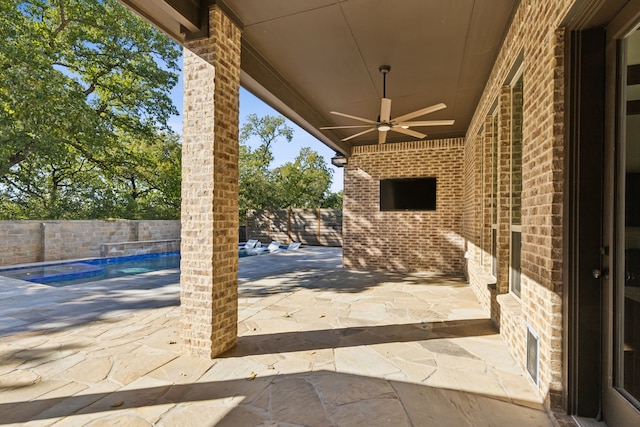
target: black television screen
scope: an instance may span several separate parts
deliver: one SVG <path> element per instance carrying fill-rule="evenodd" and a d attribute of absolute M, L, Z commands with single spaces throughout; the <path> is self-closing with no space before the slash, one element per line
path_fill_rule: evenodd
<path fill-rule="evenodd" d="M 385 211 L 402 210 L 429 211 L 436 210 L 436 177 L 428 177 L 426 178 L 384 179 L 380 181 L 380 210 Z"/>

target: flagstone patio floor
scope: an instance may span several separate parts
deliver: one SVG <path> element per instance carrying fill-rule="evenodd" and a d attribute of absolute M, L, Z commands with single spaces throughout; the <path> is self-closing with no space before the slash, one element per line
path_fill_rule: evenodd
<path fill-rule="evenodd" d="M 487 314 L 462 278 L 423 273 L 360 272 L 342 269 L 340 248 L 304 248 L 294 251 L 240 259 L 238 347 L 212 360 L 187 356 L 180 345 L 179 273 L 177 269 L 58 288 L 0 277 L 0 424 L 35 426 L 387 426 L 553 426 L 525 373 L 517 366 Z"/>

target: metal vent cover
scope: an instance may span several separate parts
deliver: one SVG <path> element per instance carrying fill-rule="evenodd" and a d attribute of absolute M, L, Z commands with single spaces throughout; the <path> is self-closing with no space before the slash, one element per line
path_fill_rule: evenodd
<path fill-rule="evenodd" d="M 537 386 L 539 382 L 539 337 L 530 325 L 527 325 L 527 342 L 526 347 L 527 351 L 526 358 L 526 365 L 527 371 L 532 379 Z"/>

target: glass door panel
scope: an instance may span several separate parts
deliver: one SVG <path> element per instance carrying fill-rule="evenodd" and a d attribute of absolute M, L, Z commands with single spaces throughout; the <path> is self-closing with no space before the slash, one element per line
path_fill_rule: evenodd
<path fill-rule="evenodd" d="M 624 216 L 624 222 L 620 224 L 616 233 L 623 248 L 624 257 L 620 256 L 617 263 L 623 263 L 624 274 L 618 276 L 614 288 L 614 313 L 615 330 L 619 332 L 614 335 L 614 373 L 613 380 L 617 389 L 640 408 L 640 32 L 637 28 L 620 44 L 624 52 L 624 72 L 620 75 L 626 76 L 623 93 L 623 104 L 627 112 L 621 116 L 624 121 L 624 140 L 620 141 L 620 171 L 618 175 L 617 206 L 619 214 Z"/>
<path fill-rule="evenodd" d="M 602 412 L 605 423 L 612 426 L 640 426 L 640 290 L 640 97 L 640 4 L 640 0 L 631 0 L 607 26 L 606 79 L 607 104 L 612 114 L 608 114 L 605 127 L 611 130 L 607 137 L 604 168 L 605 191 L 603 240 L 604 244 L 604 266 L 609 268 L 609 274 L 604 274 L 604 299 L 603 309 L 605 336 L 603 344 L 603 381 Z"/>

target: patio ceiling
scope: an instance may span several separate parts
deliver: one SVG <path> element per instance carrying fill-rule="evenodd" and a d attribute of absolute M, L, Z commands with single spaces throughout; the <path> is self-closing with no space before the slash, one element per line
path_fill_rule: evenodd
<path fill-rule="evenodd" d="M 484 87 L 518 0 L 397 0 L 393 1 L 369 0 L 219 0 L 215 2 L 204 0 L 120 0 L 180 42 L 187 37 L 198 38 L 207 4 L 218 3 L 242 29 L 242 86 L 295 122 L 329 146 L 348 154 L 354 145 L 378 144 L 378 132 L 374 131 L 345 142 L 340 140 L 364 129 L 320 130 L 322 126 L 357 125 L 362 123 L 329 113 L 337 111 L 374 120 L 378 118 L 383 90 L 379 65 L 391 65 L 391 72 L 387 75 L 386 94 L 392 101 L 391 118 L 442 102 L 448 108 L 413 120 L 455 119 L 454 126 L 419 127 L 414 129 L 428 135 L 427 139 L 464 136 Z M 405 141 L 414 138 L 390 131 L 386 142 Z"/>

